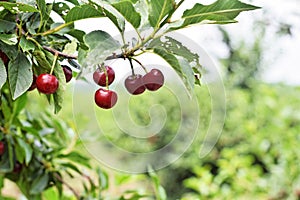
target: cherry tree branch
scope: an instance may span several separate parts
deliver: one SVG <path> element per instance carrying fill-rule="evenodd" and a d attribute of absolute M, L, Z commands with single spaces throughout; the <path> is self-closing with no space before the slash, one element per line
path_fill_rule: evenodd
<path fill-rule="evenodd" d="M 64 185 L 75 195 L 76 199 L 80 200 L 81 198 L 78 192 L 66 182 L 65 182 L 61 176 L 59 174 L 55 173 L 54 174 L 55 178 Z"/>
<path fill-rule="evenodd" d="M 66 54 L 50 47 L 44 46 L 42 47 L 47 51 L 48 51 L 54 55 L 58 54 L 57 55 L 59 56 L 70 59 L 77 59 L 78 57 L 74 55 L 72 55 Z M 123 54 L 117 54 L 113 53 L 112 55 L 106 58 L 106 60 L 111 60 L 121 58 L 125 59 L 127 57 Z"/>
<path fill-rule="evenodd" d="M 56 53 L 59 57 L 60 56 L 70 59 L 77 59 L 77 56 L 71 55 L 66 54 L 56 50 L 56 49 L 51 48 L 46 46 L 43 46 L 44 49 L 50 52 L 55 55 Z"/>

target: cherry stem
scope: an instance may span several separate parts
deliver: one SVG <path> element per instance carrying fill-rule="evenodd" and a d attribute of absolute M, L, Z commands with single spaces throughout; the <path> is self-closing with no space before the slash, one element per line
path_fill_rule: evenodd
<path fill-rule="evenodd" d="M 131 59 L 138 63 L 143 69 L 147 74 L 148 72 L 148 71 L 144 65 L 138 60 L 132 57 L 131 58 Z"/>
<path fill-rule="evenodd" d="M 55 67 L 58 56 L 58 53 L 55 53 L 54 58 L 51 69 L 50 74 L 51 75 L 52 75 L 54 68 Z"/>
<path fill-rule="evenodd" d="M 129 58 L 128 59 L 130 63 L 132 74 L 132 76 L 135 76 L 134 67 L 133 68 L 132 58 L 131 57 Z"/>
<path fill-rule="evenodd" d="M 108 82 L 108 75 L 106 67 L 105 68 L 104 64 L 100 65 L 99 66 L 100 70 L 103 70 L 105 75 L 105 81 L 106 89 L 108 90 L 109 89 Z"/>

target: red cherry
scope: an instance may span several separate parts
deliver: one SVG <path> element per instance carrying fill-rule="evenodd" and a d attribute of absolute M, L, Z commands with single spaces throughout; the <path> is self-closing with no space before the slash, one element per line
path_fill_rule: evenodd
<path fill-rule="evenodd" d="M 118 97 L 116 93 L 116 92 L 109 90 L 105 90 L 107 89 L 99 88 L 95 93 L 94 99 L 96 104 L 100 107 L 104 109 L 109 109 L 113 107 L 116 104 Z"/>
<path fill-rule="evenodd" d="M 104 70 L 100 68 L 100 69 L 98 68 L 93 74 L 93 78 L 95 82 L 96 83 L 101 86 L 106 86 L 106 77 L 105 70 Z M 108 85 L 109 85 L 113 82 L 115 78 L 115 74 L 114 70 L 110 67 L 109 66 L 105 66 L 107 72 L 108 80 Z"/>
<path fill-rule="evenodd" d="M 162 72 L 159 70 L 157 69 L 153 69 L 145 75 L 143 77 L 143 83 L 144 83 L 146 88 L 151 91 L 155 91 L 159 89 L 164 83 L 164 76 Z"/>
<path fill-rule="evenodd" d="M 0 57 L 2 60 L 5 66 L 7 66 L 8 62 L 9 62 L 9 58 L 8 57 L 5 53 L 0 50 Z"/>
<path fill-rule="evenodd" d="M 20 173 L 22 169 L 22 164 L 18 162 L 16 162 L 13 170 L 13 173 Z"/>
<path fill-rule="evenodd" d="M 4 142 L 0 141 L 0 156 L 2 156 L 5 152 L 5 146 Z"/>
<path fill-rule="evenodd" d="M 36 82 L 37 76 L 35 75 L 33 75 L 33 81 L 29 89 L 27 90 L 30 91 L 34 90 L 37 86 L 36 87 Z"/>
<path fill-rule="evenodd" d="M 67 84 L 72 78 L 73 77 L 71 68 L 66 65 L 62 65 L 62 66 L 65 76 Z"/>
<path fill-rule="evenodd" d="M 59 84 L 58 80 L 54 75 L 48 74 L 41 74 L 37 77 L 36 84 L 37 88 L 39 92 L 46 94 L 51 94 L 55 93 L 58 88 Z"/>
<path fill-rule="evenodd" d="M 131 75 L 126 78 L 125 82 L 125 86 L 128 92 L 131 94 L 135 95 L 142 94 L 145 90 L 146 89 L 144 84 L 143 81 L 142 75 L 138 74 L 134 75 Z"/>

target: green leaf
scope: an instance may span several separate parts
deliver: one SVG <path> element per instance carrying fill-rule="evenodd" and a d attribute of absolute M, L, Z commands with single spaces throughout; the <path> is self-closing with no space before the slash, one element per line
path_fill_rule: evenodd
<path fill-rule="evenodd" d="M 55 200 L 59 200 L 58 192 L 56 191 L 54 187 L 52 187 L 48 189 L 44 192 L 43 191 L 43 195 L 44 199 Z"/>
<path fill-rule="evenodd" d="M 3 51 L 11 60 L 15 59 L 18 54 L 18 50 L 16 45 L 9 45 L 5 43 L 0 40 L 0 47 L 1 51 Z"/>
<path fill-rule="evenodd" d="M 4 186 L 4 176 L 0 176 L 0 190 L 1 192 Z"/>
<path fill-rule="evenodd" d="M 10 109 L 9 103 L 6 99 L 2 99 L 1 106 L 1 111 L 3 115 L 6 122 L 9 122 L 11 118 L 12 112 L 11 107 Z"/>
<path fill-rule="evenodd" d="M 13 45 L 17 44 L 18 40 L 17 41 L 17 36 L 14 34 L 0 34 L 0 40 L 9 45 Z"/>
<path fill-rule="evenodd" d="M 121 13 L 128 22 L 132 24 L 134 28 L 138 28 L 140 26 L 141 18 L 140 14 L 136 12 L 136 11 L 132 3 L 131 2 L 126 0 L 127 1 L 122 1 L 111 5 L 115 8 Z"/>
<path fill-rule="evenodd" d="M 34 50 L 35 48 L 35 44 L 32 42 L 28 40 L 23 36 L 22 36 L 20 41 L 19 44 L 22 49 L 25 53 L 27 51 Z"/>
<path fill-rule="evenodd" d="M 7 79 L 7 75 L 6 68 L 1 58 L 0 61 L 0 91 L 2 87 L 5 83 Z"/>
<path fill-rule="evenodd" d="M 167 51 L 166 49 L 160 48 L 155 48 L 154 47 L 153 52 L 163 58 L 176 72 L 183 81 L 188 92 L 191 92 L 193 87 L 191 87 L 190 82 L 195 81 L 194 79 L 192 80 L 188 80 L 188 77 L 192 77 L 191 76 L 184 73 L 189 72 L 187 69 L 183 70 L 183 68 L 185 68 L 189 66 L 184 66 L 182 65 L 187 63 L 182 60 L 184 59 L 183 57 L 179 57 L 181 60 L 180 62 L 178 58 L 178 57 Z"/>
<path fill-rule="evenodd" d="M 98 179 L 99 185 L 99 186 L 101 189 L 102 190 L 108 189 L 109 185 L 108 179 L 109 180 L 108 174 L 99 168 L 97 168 Z"/>
<path fill-rule="evenodd" d="M 185 85 L 187 89 L 191 91 L 193 88 L 194 90 L 195 78 L 194 72 L 193 70 L 188 61 L 188 60 L 183 57 L 179 57 L 178 60 L 182 70 L 182 72 L 184 75 L 184 76 L 183 80 Z"/>
<path fill-rule="evenodd" d="M 149 7 L 147 0 L 139 0 L 134 6 L 136 10 L 141 16 L 141 21 L 139 29 L 141 31 L 148 29 L 151 27 L 149 23 L 148 17 L 149 13 L 148 7 Z"/>
<path fill-rule="evenodd" d="M 71 3 L 77 6 L 78 5 L 80 5 L 78 1 L 76 0 L 66 0 L 66 1 Z"/>
<path fill-rule="evenodd" d="M 42 174 L 34 180 L 30 188 L 29 194 L 30 193 L 32 195 L 39 194 L 47 187 L 49 179 L 49 175 L 48 173 L 44 173 Z"/>
<path fill-rule="evenodd" d="M 104 62 L 106 58 L 119 48 L 121 47 L 121 46 L 118 41 L 117 41 L 111 37 L 108 33 L 98 30 L 100 31 L 94 31 L 88 34 L 84 37 L 84 40 L 89 49 L 84 56 L 79 59 L 80 64 L 85 67 L 93 67 Z"/>
<path fill-rule="evenodd" d="M 13 112 L 15 116 L 19 116 L 17 115 L 25 108 L 27 101 L 27 96 L 28 95 L 24 94 L 18 98 L 15 102 L 14 109 L 13 107 Z"/>
<path fill-rule="evenodd" d="M 77 43 L 75 39 L 73 40 L 69 43 L 68 43 L 64 46 L 63 53 L 70 55 L 71 55 L 75 53 L 76 53 L 77 49 Z"/>
<path fill-rule="evenodd" d="M 83 50 L 88 50 L 88 48 L 84 43 L 83 37 L 85 36 L 85 32 L 80 30 L 74 29 L 73 29 L 66 34 L 68 34 L 73 37 L 77 39 L 80 44 L 80 48 L 85 49 Z"/>
<path fill-rule="evenodd" d="M 31 65 L 29 61 L 25 55 L 21 53 L 19 53 L 15 59 L 9 62 L 8 69 L 8 75 L 10 88 L 13 100 L 14 100 L 20 96 L 28 90 L 32 83 L 33 79 L 33 74 Z"/>
<path fill-rule="evenodd" d="M 48 72 L 50 72 L 51 68 L 51 65 L 46 57 L 45 53 L 43 51 L 39 50 L 35 50 L 33 53 L 34 58 L 35 58 L 39 65 L 39 67 L 40 67 L 47 71 Z"/>
<path fill-rule="evenodd" d="M 68 13 L 65 17 L 65 22 L 67 23 L 72 22 L 78 20 L 89 18 L 100 17 L 104 17 L 105 15 L 101 12 L 93 7 L 93 6 L 84 4 L 86 5 L 77 6 L 73 7 Z"/>
<path fill-rule="evenodd" d="M 172 25 L 172 29 L 177 29 L 186 27 L 186 26 L 200 23 L 223 24 L 236 22 L 235 19 L 242 11 L 247 11 L 252 10 L 260 8 L 249 4 L 247 4 L 243 3 L 237 0 L 219 0 L 210 5 L 206 5 L 198 4 L 200 3 L 195 4 L 193 8 L 185 11 L 182 16 L 182 20 L 179 23 L 177 22 Z"/>
<path fill-rule="evenodd" d="M 40 28 L 44 26 L 45 23 L 46 25 L 48 18 L 49 20 L 50 14 L 47 9 L 47 6 L 45 0 L 36 0 L 38 8 L 39 8 L 40 15 L 41 17 L 40 22 L 40 26 L 39 26 Z"/>
<path fill-rule="evenodd" d="M 3 7 L 11 12 L 15 14 L 15 13 L 26 12 L 39 12 L 39 10 L 38 10 L 32 6 L 28 5 L 29 4 L 18 3 L 2 2 L 1 0 L 0 5 L 0 7 Z"/>
<path fill-rule="evenodd" d="M 55 2 L 57 3 L 53 3 L 53 11 L 54 11 L 61 16 L 65 16 L 70 10 L 70 8 L 68 4 L 63 2 Z"/>
<path fill-rule="evenodd" d="M 150 176 L 152 181 L 154 184 L 154 188 L 156 192 L 156 199 L 159 200 L 167 200 L 167 195 L 164 188 L 161 186 L 160 181 L 157 175 L 150 165 L 148 168 L 148 172 Z"/>
<path fill-rule="evenodd" d="M 5 19 L 0 19 L 0 32 L 8 32 L 14 29 L 16 25 L 16 23 L 4 20 Z"/>
<path fill-rule="evenodd" d="M 67 159 L 74 162 L 78 164 L 80 164 L 89 168 L 91 168 L 89 161 L 89 158 L 88 158 L 77 152 L 74 151 L 68 154 L 62 154 L 58 156 L 58 158 L 62 158 Z"/>
<path fill-rule="evenodd" d="M 160 38 L 158 38 L 154 40 L 149 44 L 148 48 L 155 48 L 157 47 L 166 49 L 168 52 L 178 56 L 184 57 L 192 65 L 196 67 L 200 67 L 201 65 L 199 59 L 199 55 L 195 53 L 194 53 L 180 42 L 173 38 L 168 36 Z"/>
<path fill-rule="evenodd" d="M 17 138 L 17 142 L 22 151 L 19 151 L 15 153 L 17 154 L 24 153 L 25 157 L 25 161 L 26 165 L 28 165 L 32 158 L 33 152 L 33 150 L 30 145 L 26 143 L 23 139 L 19 138 Z"/>
<path fill-rule="evenodd" d="M 157 28 L 159 27 L 161 22 L 174 10 L 175 1 L 173 0 L 153 0 L 149 1 L 150 5 L 149 16 L 150 25 L 155 28 Z"/>
<path fill-rule="evenodd" d="M 196 74 L 201 77 L 201 73 L 200 71 L 201 65 L 199 59 L 199 55 L 195 53 L 194 53 L 180 42 L 173 38 L 168 36 L 162 38 L 158 38 L 154 40 L 149 44 L 148 49 L 155 48 L 160 48 L 164 49 L 170 54 L 177 56 L 177 58 L 179 62 L 180 68 L 180 72 L 182 72 L 185 76 L 185 78 L 183 79 L 186 84 L 187 87 L 190 91 L 193 87 L 195 82 L 200 85 L 200 82 L 195 80 L 195 74 Z"/>
<path fill-rule="evenodd" d="M 105 16 L 109 18 L 123 35 L 125 28 L 125 20 L 123 16 L 113 7 L 109 4 L 102 4 L 104 5 L 100 8 L 104 10 Z"/>
<path fill-rule="evenodd" d="M 60 167 L 61 166 L 65 168 L 68 168 L 63 170 L 71 169 L 79 174 L 81 174 L 82 173 L 80 169 L 75 165 L 69 162 L 65 163 L 60 163 Z"/>

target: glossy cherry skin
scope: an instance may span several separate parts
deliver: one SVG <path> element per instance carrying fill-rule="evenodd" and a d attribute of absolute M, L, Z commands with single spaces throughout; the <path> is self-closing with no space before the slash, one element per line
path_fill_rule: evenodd
<path fill-rule="evenodd" d="M 55 93 L 58 88 L 59 84 L 58 80 L 54 75 L 48 74 L 41 74 L 37 77 L 36 84 L 37 88 L 39 92 L 46 94 L 51 94 Z"/>
<path fill-rule="evenodd" d="M 153 69 L 145 75 L 143 77 L 143 82 L 146 88 L 151 91 L 155 91 L 159 89 L 159 88 L 163 86 L 164 82 L 164 76 L 162 72 L 160 70 L 156 69 Z"/>
<path fill-rule="evenodd" d="M 143 80 L 142 75 L 138 74 L 134 75 L 132 75 L 128 76 L 125 80 L 125 87 L 130 94 L 137 95 L 142 94 L 145 90 L 146 88 L 143 82 Z"/>
<path fill-rule="evenodd" d="M 73 76 L 72 73 L 72 69 L 66 65 L 62 65 L 63 70 L 64 72 L 65 78 L 67 83 L 71 80 Z"/>
<path fill-rule="evenodd" d="M 96 83 L 100 86 L 106 86 L 106 75 L 105 70 L 100 69 L 98 68 L 93 74 L 93 78 L 95 82 Z M 105 66 L 107 72 L 108 80 L 108 85 L 109 85 L 113 82 L 115 78 L 115 74 L 114 70 L 110 67 L 109 66 Z"/>
<path fill-rule="evenodd" d="M 111 90 L 108 90 L 101 88 L 95 92 L 94 99 L 96 104 L 101 108 L 105 109 L 109 109 L 113 107 L 117 102 L 118 98 L 117 93 Z"/>
<path fill-rule="evenodd" d="M 36 87 L 36 82 L 37 76 L 35 75 L 33 75 L 33 81 L 29 89 L 27 90 L 30 91 L 34 90 L 37 86 Z"/>
<path fill-rule="evenodd" d="M 0 57 L 2 60 L 5 66 L 7 66 L 8 62 L 9 62 L 9 58 L 8 57 L 5 53 L 0 50 Z"/>
<path fill-rule="evenodd" d="M 0 156 L 2 156 L 5 152 L 5 145 L 3 141 L 0 141 Z"/>

